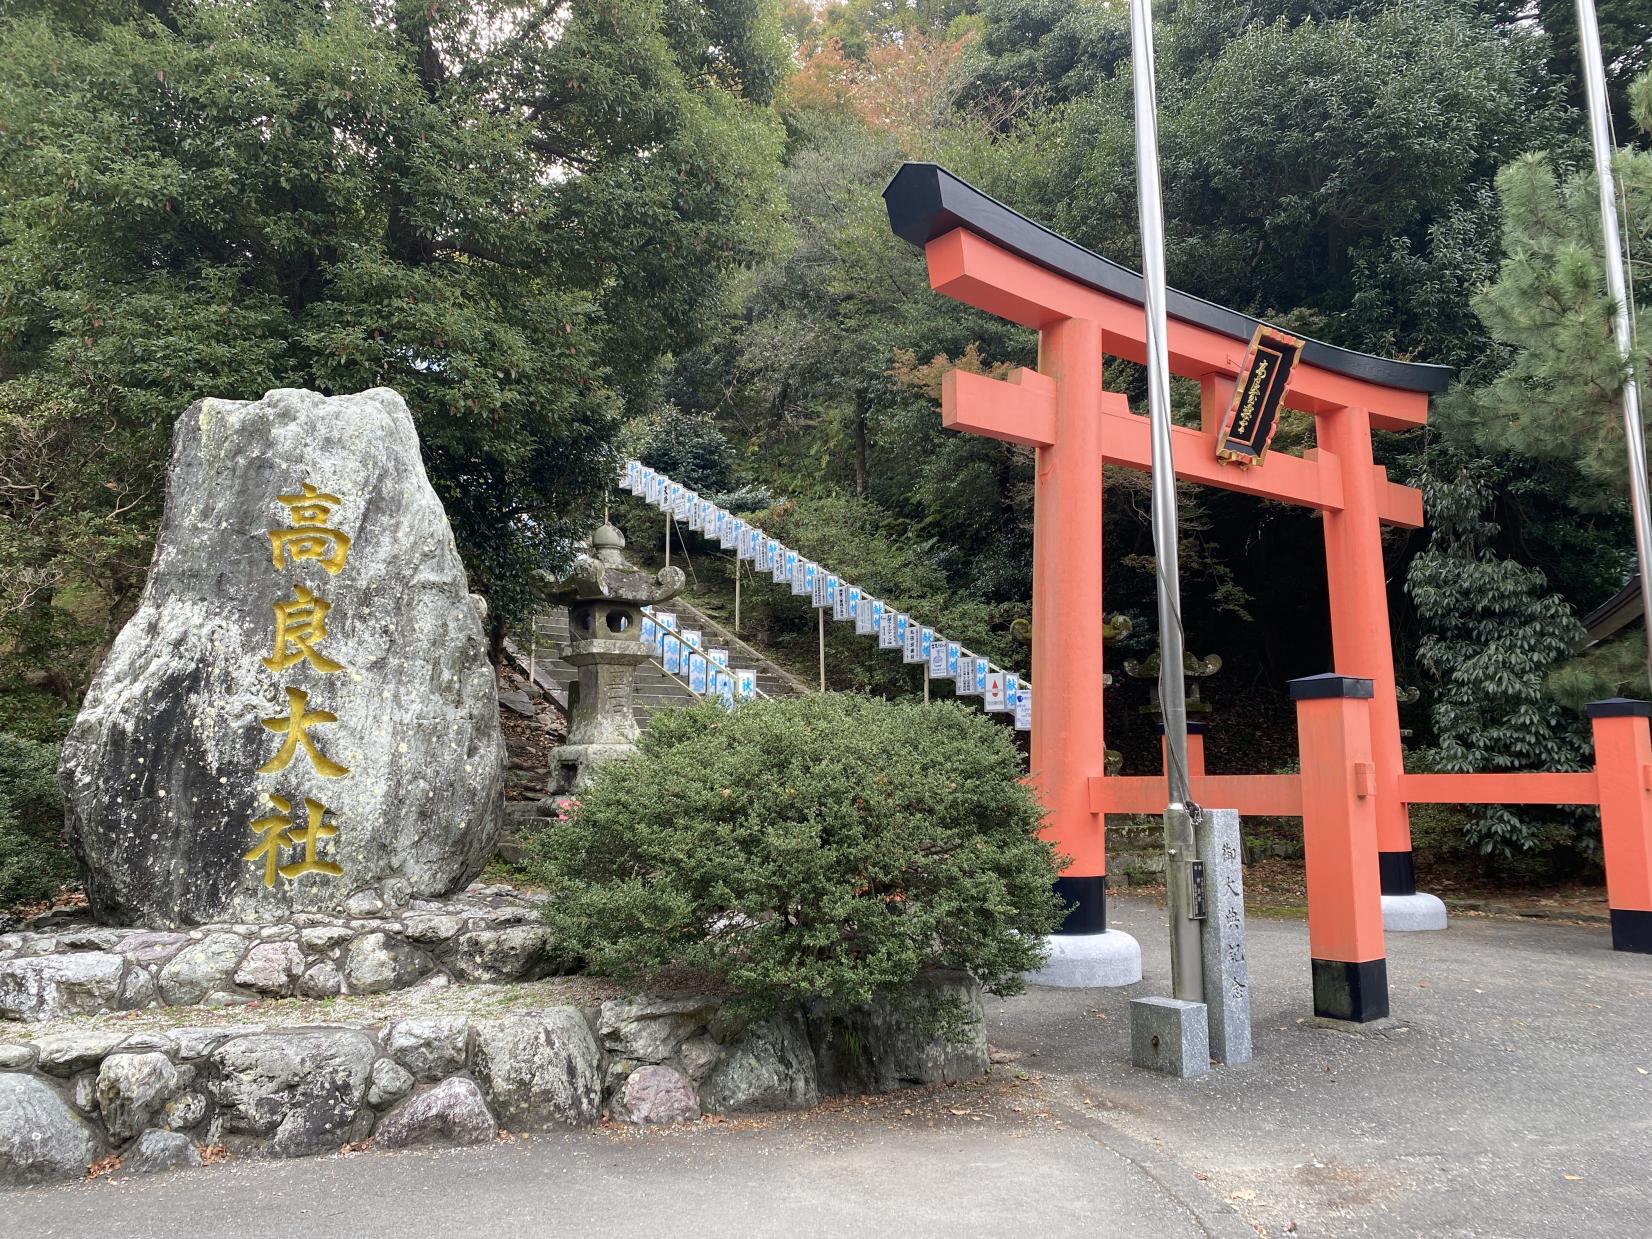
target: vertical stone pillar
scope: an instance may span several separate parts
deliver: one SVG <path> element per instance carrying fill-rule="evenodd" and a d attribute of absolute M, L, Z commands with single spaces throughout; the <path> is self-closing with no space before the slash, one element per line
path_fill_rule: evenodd
<path fill-rule="evenodd" d="M 1248 961 L 1243 885 L 1243 863 L 1239 813 L 1233 809 L 1205 809 L 1195 824 L 1196 847 L 1205 869 L 1206 915 L 1201 934 L 1205 1004 L 1207 1008 L 1209 1053 L 1214 1060 L 1230 1065 L 1247 1062 L 1252 1059 Z"/>
<path fill-rule="evenodd" d="M 1365 1023 L 1389 1016 L 1389 1006 L 1378 855 L 1377 811 L 1370 725 L 1373 685 L 1370 679 L 1328 674 L 1290 681 L 1291 698 L 1297 702 L 1309 928 L 1315 1015 L 1325 1018 Z"/>
<path fill-rule="evenodd" d="M 1652 702 L 1612 698 L 1586 707 L 1593 728 L 1602 835 L 1613 946 L 1616 950 L 1652 954 L 1652 732 L 1647 721 L 1652 718 Z"/>

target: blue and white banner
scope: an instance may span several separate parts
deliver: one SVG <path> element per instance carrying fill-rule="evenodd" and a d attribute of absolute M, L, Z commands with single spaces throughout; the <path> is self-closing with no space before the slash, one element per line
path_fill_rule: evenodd
<path fill-rule="evenodd" d="M 671 482 L 666 491 L 666 506 L 668 511 L 675 513 L 684 489 L 680 483 Z"/>
<path fill-rule="evenodd" d="M 882 614 L 878 637 L 878 648 L 883 649 L 900 649 L 902 644 L 899 620 L 904 618 L 892 609 L 888 609 Z"/>
<path fill-rule="evenodd" d="M 656 611 L 655 618 L 661 629 L 675 630 L 678 622 L 678 615 L 672 612 Z"/>
<path fill-rule="evenodd" d="M 859 588 L 840 580 L 838 593 L 839 609 L 834 611 L 834 619 L 853 623 L 857 621 L 861 596 Z"/>
<path fill-rule="evenodd" d="M 675 634 L 667 633 L 663 639 L 663 648 L 662 663 L 667 672 L 675 675 L 681 672 L 681 641 Z"/>
<path fill-rule="evenodd" d="M 756 695 L 756 671 L 751 669 L 740 669 L 735 672 L 736 684 L 736 695 L 742 701 L 752 700 Z"/>
<path fill-rule="evenodd" d="M 657 629 L 656 621 L 650 616 L 645 613 L 641 626 L 641 640 L 643 644 L 651 649 L 655 646 Z"/>
<path fill-rule="evenodd" d="M 907 627 L 903 643 L 903 664 L 917 664 L 923 661 L 923 630 L 920 625 L 909 623 Z"/>
<path fill-rule="evenodd" d="M 1015 712 L 1015 729 L 1021 731 L 1030 731 L 1032 727 L 1032 689 L 1030 685 L 1020 685 L 1017 694 Z"/>
<path fill-rule="evenodd" d="M 778 543 L 774 540 L 761 537 L 760 531 L 754 531 L 758 536 L 754 561 L 755 570 L 760 572 L 772 570 Z"/>
<path fill-rule="evenodd" d="M 692 692 L 702 695 L 707 692 L 707 659 L 699 653 L 691 653 L 688 660 L 689 666 L 689 687 Z"/>
<path fill-rule="evenodd" d="M 1006 672 L 1004 676 L 1004 687 L 1006 707 L 1013 714 L 1018 706 L 1020 687 L 1019 678 L 1012 673 Z"/>
<path fill-rule="evenodd" d="M 746 522 L 740 521 L 741 539 L 739 554 L 740 559 L 754 562 L 758 560 L 766 543 L 760 530 L 752 527 Z"/>
<path fill-rule="evenodd" d="M 874 620 L 874 600 L 869 596 L 862 594 L 859 599 L 856 609 L 855 624 L 855 634 L 863 636 L 876 635 L 878 630 L 877 626 Z M 881 612 L 877 618 L 881 619 Z"/>
<path fill-rule="evenodd" d="M 635 493 L 641 478 L 642 469 L 641 462 L 634 460 L 626 461 L 624 472 L 624 488 Z"/>
<path fill-rule="evenodd" d="M 713 665 L 727 670 L 729 661 L 727 649 L 714 647 L 705 652 Z"/>
<path fill-rule="evenodd" d="M 773 572 L 774 583 L 789 584 L 792 580 L 795 567 L 798 561 L 798 553 L 790 549 L 782 547 L 776 557 Z"/>
<path fill-rule="evenodd" d="M 682 640 L 686 651 L 700 649 L 702 645 L 702 632 L 697 629 L 689 629 L 685 627 L 681 631 Z"/>
<path fill-rule="evenodd" d="M 790 576 L 790 591 L 793 596 L 806 596 L 812 592 L 813 565 L 801 558 L 797 558 L 793 565 Z"/>
<path fill-rule="evenodd" d="M 734 550 L 740 546 L 740 533 L 743 523 L 736 518 L 733 514 L 725 511 L 721 515 L 721 520 L 719 536 L 722 548 Z"/>
<path fill-rule="evenodd" d="M 948 643 L 941 639 L 936 639 L 932 643 L 929 653 L 929 675 L 931 680 L 948 678 L 948 668 L 947 657 Z"/>
<path fill-rule="evenodd" d="M 732 708 L 734 701 L 734 677 L 727 669 L 719 669 L 715 678 L 715 689 L 717 698 L 724 708 Z"/>

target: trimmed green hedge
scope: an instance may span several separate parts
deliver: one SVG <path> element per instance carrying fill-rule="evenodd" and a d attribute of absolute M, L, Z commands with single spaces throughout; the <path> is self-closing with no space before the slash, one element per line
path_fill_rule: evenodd
<path fill-rule="evenodd" d="M 595 972 L 635 980 L 675 968 L 701 973 L 734 989 L 759 1011 L 808 998 L 843 1012 L 879 994 L 902 994 L 928 968 L 965 969 L 995 993 L 1019 990 L 1022 973 L 1042 963 L 1042 936 L 1055 928 L 1062 910 L 1051 889 L 1058 860 L 1037 834 L 1042 811 L 1020 779 L 1020 760 L 1007 729 L 955 703 L 905 704 L 842 693 L 751 702 L 729 713 L 710 703 L 655 715 L 637 757 L 603 767 L 570 820 L 550 827 L 532 841 L 533 870 L 555 895 L 545 914 L 557 937 Z"/>

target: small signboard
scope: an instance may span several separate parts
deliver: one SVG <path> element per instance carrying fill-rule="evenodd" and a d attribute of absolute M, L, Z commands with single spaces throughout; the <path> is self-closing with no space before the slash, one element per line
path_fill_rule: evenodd
<path fill-rule="evenodd" d="M 681 670 L 681 641 L 675 634 L 667 633 L 663 639 L 663 649 L 662 662 L 666 671 L 672 674 L 679 674 Z"/>
<path fill-rule="evenodd" d="M 800 558 L 796 562 L 791 575 L 791 592 L 793 596 L 807 596 L 812 595 L 815 566 L 811 563 Z"/>
<path fill-rule="evenodd" d="M 1022 685 L 1018 688 L 1015 710 L 1015 729 L 1019 731 L 1030 731 L 1032 727 L 1032 689 L 1030 685 Z"/>
<path fill-rule="evenodd" d="M 716 696 L 725 709 L 731 709 L 734 703 L 734 678 L 730 672 L 725 669 L 719 669 L 715 678 Z"/>
<path fill-rule="evenodd" d="M 766 545 L 764 541 L 760 530 L 751 527 L 745 521 L 741 521 L 741 542 L 739 552 L 739 556 L 742 560 L 755 561 L 759 558 L 762 548 Z"/>
<path fill-rule="evenodd" d="M 778 544 L 772 540 L 764 539 L 759 535 L 754 558 L 754 569 L 759 572 L 772 571 L 774 559 L 774 552 Z"/>
<path fill-rule="evenodd" d="M 736 688 L 736 696 L 742 701 L 752 700 L 756 694 L 756 672 L 752 669 L 742 669 L 735 672 Z"/>
<path fill-rule="evenodd" d="M 713 647 L 707 651 L 707 656 L 713 665 L 724 669 L 728 668 L 728 653 L 726 649 Z"/>
<path fill-rule="evenodd" d="M 856 635 L 865 636 L 877 634 L 877 627 L 874 622 L 873 599 L 866 595 L 862 594 L 856 607 L 855 630 Z"/>
<path fill-rule="evenodd" d="M 815 567 L 812 574 L 811 597 L 812 606 L 817 609 L 823 609 L 831 606 L 835 591 L 835 578 L 831 577 L 822 569 Z"/>
<path fill-rule="evenodd" d="M 931 680 L 948 678 L 947 652 L 949 644 L 942 639 L 937 639 L 932 642 L 928 657 L 929 665 L 929 676 Z"/>
<path fill-rule="evenodd" d="M 707 692 L 707 676 L 708 666 L 706 658 L 698 653 L 691 653 L 688 660 L 689 666 L 689 687 L 692 692 L 702 695 Z"/>
<path fill-rule="evenodd" d="M 955 691 L 956 696 L 979 696 L 982 691 L 976 679 L 977 660 L 968 650 L 960 650 L 954 671 Z"/>
<path fill-rule="evenodd" d="M 1216 454 L 1219 459 L 1242 465 L 1261 464 L 1277 427 L 1278 416 L 1291 371 L 1304 345 L 1304 340 L 1264 324 L 1257 327 L 1237 379 L 1233 397 L 1220 425 L 1216 442 Z"/>
<path fill-rule="evenodd" d="M 789 549 L 783 549 L 782 554 L 778 556 L 774 574 L 774 583 L 788 584 L 792 582 L 799 559 L 797 552 Z"/>
<path fill-rule="evenodd" d="M 915 664 L 923 662 L 923 629 L 919 625 L 908 623 L 903 641 L 903 664 Z"/>
<path fill-rule="evenodd" d="M 1020 686 L 1018 676 L 1005 672 L 1005 698 L 1007 710 L 1013 714 L 1018 705 Z"/>
<path fill-rule="evenodd" d="M 1004 712 L 1008 709 L 1005 693 L 1005 672 L 990 670 L 986 673 L 983 697 L 983 708 L 988 712 Z"/>
<path fill-rule="evenodd" d="M 654 619 L 650 616 L 645 614 L 641 626 L 641 640 L 643 644 L 651 649 L 655 647 L 658 628 Z"/>
<path fill-rule="evenodd" d="M 720 532 L 719 536 L 721 545 L 724 549 L 738 550 L 740 543 L 740 534 L 743 524 L 731 513 L 724 511 L 721 515 Z"/>

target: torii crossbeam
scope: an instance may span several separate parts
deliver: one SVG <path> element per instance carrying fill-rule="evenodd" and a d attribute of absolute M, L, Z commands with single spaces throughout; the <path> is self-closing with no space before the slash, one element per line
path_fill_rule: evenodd
<path fill-rule="evenodd" d="M 1170 369 L 1201 384 L 1203 426 L 1172 431 L 1177 477 L 1317 509 L 1323 514 L 1335 673 L 1292 684 L 1304 725 L 1302 776 L 1205 776 L 1195 767 L 1194 800 L 1247 813 L 1292 813 L 1304 816 L 1317 1008 L 1326 1015 L 1365 1020 L 1387 1012 L 1381 896 L 1416 897 L 1407 802 L 1600 801 L 1577 775 L 1462 776 L 1433 788 L 1426 776 L 1404 775 L 1381 537 L 1383 523 L 1417 529 L 1423 521 L 1421 492 L 1390 480 L 1372 456 L 1372 431 L 1423 425 L 1430 395 L 1447 385 L 1450 368 L 1383 359 L 1308 340 L 1290 377 L 1284 405 L 1313 416 L 1317 448 L 1297 457 L 1275 452 L 1248 468 L 1216 458 L 1217 432 L 1259 320 L 1172 290 L 1168 297 Z M 1046 833 L 1073 862 L 1057 886 L 1072 906 L 1063 934 L 1106 931 L 1104 814 L 1163 811 L 1162 779 L 1106 777 L 1102 705 L 1103 466 L 1149 467 L 1149 423 L 1119 394 L 1102 391 L 1103 357 L 1144 360 L 1146 328 L 1140 276 L 1041 227 L 933 164 L 904 164 L 883 193 L 894 232 L 924 249 L 935 291 L 1039 332 L 1039 365 L 1002 381 L 955 370 L 943 382 L 943 420 L 948 427 L 1036 448 L 1031 776 L 1048 812 Z M 1641 839 L 1624 883 L 1652 935 L 1652 852 Z M 1651 775 L 1644 796 L 1636 779 L 1635 824 L 1619 833 L 1640 837 L 1652 821 Z"/>

